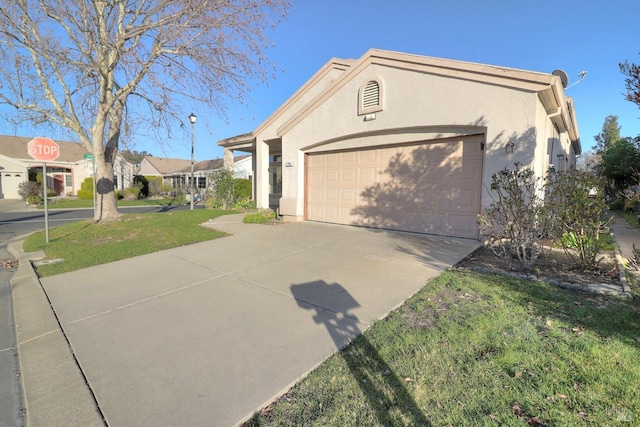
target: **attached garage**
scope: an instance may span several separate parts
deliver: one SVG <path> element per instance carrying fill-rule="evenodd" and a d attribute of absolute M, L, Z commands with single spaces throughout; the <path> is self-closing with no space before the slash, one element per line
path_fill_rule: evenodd
<path fill-rule="evenodd" d="M 1 198 L 10 199 L 18 199 L 21 197 L 18 192 L 19 186 L 25 180 L 24 176 L 22 172 L 18 172 L 2 171 L 1 175 L 0 190 L 0 194 Z"/>
<path fill-rule="evenodd" d="M 225 158 L 232 158 L 235 151 L 250 152 L 254 157 L 254 186 L 256 205 L 261 208 L 274 208 L 285 223 L 306 220 L 475 239 L 480 239 L 476 216 L 491 206 L 493 194 L 489 187 L 494 174 L 507 167 L 531 168 L 537 178 L 544 177 L 550 167 L 573 168 L 581 149 L 573 102 L 564 92 L 563 80 L 556 73 L 532 71 L 372 49 L 358 59 L 331 59 L 252 132 L 219 141 L 225 152 Z"/>
<path fill-rule="evenodd" d="M 479 212 L 482 187 L 483 155 L 483 135 L 473 135 L 460 138 L 417 142 L 411 144 L 308 154 L 306 160 L 306 220 L 326 222 L 476 239 L 480 236 L 476 220 Z"/>

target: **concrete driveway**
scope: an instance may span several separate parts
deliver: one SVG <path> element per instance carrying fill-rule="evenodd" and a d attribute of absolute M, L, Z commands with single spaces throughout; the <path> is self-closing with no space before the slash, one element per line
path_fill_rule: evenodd
<path fill-rule="evenodd" d="M 224 238 L 64 274 L 40 280 L 61 325 L 48 319 L 48 327 L 34 325 L 34 303 L 47 299 L 35 296 L 37 286 L 14 286 L 18 342 L 30 425 L 101 425 L 105 419 L 109 426 L 187 425 L 192 426 L 233 426 L 286 390 L 301 377 L 424 286 L 427 281 L 477 248 L 480 242 L 308 222 L 268 226 L 241 224 L 242 215 L 220 217 L 206 226 L 235 234 Z M 73 354 L 58 347 L 65 338 L 70 344 Z"/>

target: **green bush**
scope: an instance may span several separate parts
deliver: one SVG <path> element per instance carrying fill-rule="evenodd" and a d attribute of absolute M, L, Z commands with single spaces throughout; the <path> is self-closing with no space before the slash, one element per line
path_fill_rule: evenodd
<path fill-rule="evenodd" d="M 80 189 L 79 191 L 78 189 L 77 196 L 78 200 L 92 200 L 93 198 L 93 191 L 88 191 Z"/>
<path fill-rule="evenodd" d="M 210 199 L 215 199 L 208 203 L 211 205 L 217 206 L 216 208 L 228 209 L 234 205 L 234 191 L 235 181 L 233 177 L 233 172 L 227 169 L 220 169 L 210 173 L 210 179 L 211 195 L 205 203 L 206 208 L 208 206 L 207 201 Z"/>
<path fill-rule="evenodd" d="M 249 179 L 238 178 L 234 180 L 234 188 L 233 193 L 236 200 L 241 199 L 250 199 L 252 195 L 252 181 Z"/>
<path fill-rule="evenodd" d="M 216 197 L 212 196 L 205 199 L 205 203 L 204 204 L 206 209 L 215 210 L 222 209 L 223 207 L 222 203 L 216 198 Z"/>
<path fill-rule="evenodd" d="M 77 193 L 77 198 L 80 200 L 93 200 L 93 177 L 87 177 L 82 183 L 80 188 Z"/>
<path fill-rule="evenodd" d="M 622 210 L 624 206 L 624 200 L 614 200 L 616 201 L 612 201 L 609 205 L 609 208 L 612 210 Z"/>
<path fill-rule="evenodd" d="M 598 257 L 603 250 L 606 241 L 600 236 L 608 234 L 608 224 L 612 218 L 606 218 L 605 211 L 607 206 L 603 196 L 604 192 L 604 183 L 601 178 L 588 172 L 575 170 L 560 172 L 550 170 L 546 179 L 546 185 L 547 195 L 546 206 L 551 225 L 551 233 L 554 238 L 559 241 L 566 253 L 575 261 L 578 268 L 584 270 L 597 265 Z"/>
<path fill-rule="evenodd" d="M 137 183 L 124 190 L 124 199 L 127 200 L 137 200 L 140 196 L 143 185 L 142 183 Z"/>
<path fill-rule="evenodd" d="M 271 210 L 262 210 L 258 212 L 246 214 L 243 220 L 244 223 L 263 224 L 268 224 L 271 220 L 275 218 L 275 212 Z"/>
<path fill-rule="evenodd" d="M 31 206 L 39 205 L 43 203 L 43 198 L 38 195 L 29 195 L 31 196 L 27 196 L 25 200 L 28 205 L 33 205 Z"/>

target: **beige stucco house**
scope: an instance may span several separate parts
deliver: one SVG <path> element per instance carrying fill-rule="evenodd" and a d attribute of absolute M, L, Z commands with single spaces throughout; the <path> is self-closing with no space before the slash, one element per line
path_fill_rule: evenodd
<path fill-rule="evenodd" d="M 371 50 L 356 60 L 332 59 L 313 76 L 253 132 L 219 141 L 228 159 L 236 151 L 253 153 L 256 202 L 259 207 L 277 207 L 285 221 L 309 220 L 478 239 L 480 235 L 475 216 L 491 204 L 489 189 L 492 174 L 517 162 L 543 176 L 551 165 L 561 170 L 574 167 L 581 147 L 572 99 L 565 95 L 560 77 L 550 74 L 387 51 Z"/>
<path fill-rule="evenodd" d="M 75 195 L 86 178 L 93 176 L 93 161 L 84 157 L 86 152 L 80 143 L 66 141 L 56 141 L 60 149 L 60 155 L 55 161 L 47 162 L 47 188 L 54 191 L 58 196 Z M 43 163 L 35 160 L 28 155 L 27 143 L 34 138 L 0 135 L 0 198 L 9 199 L 20 199 L 18 192 L 19 184 L 29 179 L 29 172 L 42 173 Z M 127 162 L 119 153 L 113 166 L 114 170 L 115 188 L 121 190 L 128 188 L 132 183 L 135 165 Z"/>

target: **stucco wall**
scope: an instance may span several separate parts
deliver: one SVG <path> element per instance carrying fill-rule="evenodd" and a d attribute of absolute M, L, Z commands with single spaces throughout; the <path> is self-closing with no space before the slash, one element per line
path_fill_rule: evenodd
<path fill-rule="evenodd" d="M 252 157 L 248 157 L 236 162 L 234 162 L 234 167 L 233 165 L 234 175 L 235 178 L 239 178 L 248 179 L 252 174 Z"/>
<path fill-rule="evenodd" d="M 417 141 L 474 133 L 486 133 L 486 139 L 483 181 L 487 186 L 495 171 L 517 162 L 531 166 L 535 159 L 537 107 L 539 103 L 537 94 L 493 85 L 433 75 L 378 65 L 366 68 L 289 129 L 282 139 L 283 165 L 294 163 L 291 167 L 283 167 L 283 198 L 281 202 L 281 213 L 302 217 L 304 206 L 304 153 L 402 142 Z M 371 121 L 364 121 L 362 116 L 357 116 L 358 89 L 367 79 L 377 77 L 383 83 L 384 109 Z M 514 154 L 507 155 L 503 148 L 510 139 L 515 145 Z M 490 202 L 487 194 L 483 194 L 482 205 L 487 207 Z"/>

